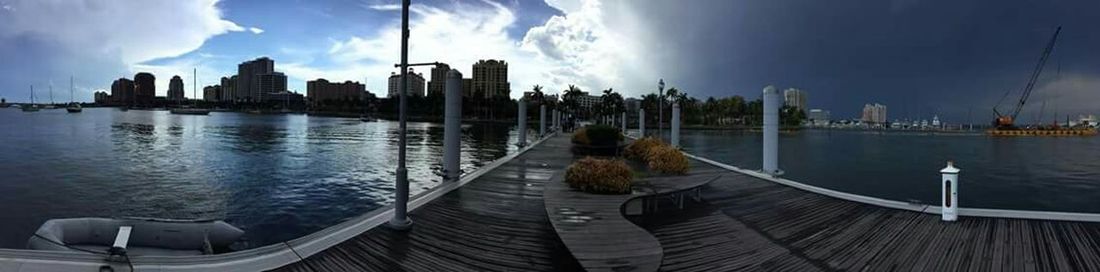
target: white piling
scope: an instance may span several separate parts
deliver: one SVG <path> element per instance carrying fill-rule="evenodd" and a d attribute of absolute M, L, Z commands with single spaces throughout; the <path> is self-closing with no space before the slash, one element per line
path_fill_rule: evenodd
<path fill-rule="evenodd" d="M 621 131 L 625 136 L 625 134 L 627 130 L 626 112 L 625 111 L 621 113 Z"/>
<path fill-rule="evenodd" d="M 645 114 L 644 110 L 640 108 L 639 111 L 639 116 L 638 120 L 639 124 L 639 138 L 645 137 Z"/>
<path fill-rule="evenodd" d="M 518 116 L 517 120 L 518 126 L 518 146 L 522 147 L 526 146 L 527 140 L 526 141 L 527 131 L 527 104 L 525 99 L 522 98 L 518 100 Z"/>
<path fill-rule="evenodd" d="M 447 73 L 447 80 L 445 84 L 445 110 L 444 127 L 445 131 L 444 136 L 444 158 L 443 167 L 444 181 L 458 181 L 461 175 L 460 162 L 461 128 L 462 82 L 462 74 L 456 70 L 452 70 Z"/>
<path fill-rule="evenodd" d="M 772 175 L 779 175 L 783 173 L 778 167 L 778 136 L 779 116 L 778 111 L 780 106 L 781 100 L 778 90 L 773 86 L 766 86 L 763 91 L 763 172 Z"/>
<path fill-rule="evenodd" d="M 957 189 L 959 180 L 958 179 L 958 174 L 961 169 L 955 168 L 952 161 L 948 161 L 946 167 L 940 170 L 942 177 L 941 213 L 942 217 L 942 221 L 956 221 L 957 217 L 958 193 Z"/>
<path fill-rule="evenodd" d="M 672 107 L 671 134 L 671 145 L 676 148 L 680 148 L 680 124 L 681 126 L 680 113 L 681 109 L 679 103 L 674 103 Z"/>
<path fill-rule="evenodd" d="M 546 106 L 544 105 L 540 105 L 540 123 L 539 136 L 540 138 L 546 135 Z"/>

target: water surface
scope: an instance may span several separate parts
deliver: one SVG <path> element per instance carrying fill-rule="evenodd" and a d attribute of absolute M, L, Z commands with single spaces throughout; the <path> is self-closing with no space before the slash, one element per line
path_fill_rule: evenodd
<path fill-rule="evenodd" d="M 391 203 L 397 155 L 398 123 L 392 122 L 363 123 L 357 119 L 284 115 L 259 115 L 215 112 L 207 116 L 173 115 L 165 111 L 121 111 L 109 108 L 86 108 L 83 113 L 70 114 L 62 109 L 27 113 L 14 109 L 0 109 L 0 227 L 0 248 L 24 248 L 27 240 L 42 222 L 50 218 L 135 216 L 171 218 L 220 218 L 246 231 L 246 241 L 240 248 L 255 247 L 293 239 Z M 417 194 L 438 184 L 442 149 L 443 128 L 440 123 L 408 123 L 408 164 L 411 193 Z M 467 172 L 516 150 L 516 133 L 512 125 L 464 124 L 462 168 Z"/>

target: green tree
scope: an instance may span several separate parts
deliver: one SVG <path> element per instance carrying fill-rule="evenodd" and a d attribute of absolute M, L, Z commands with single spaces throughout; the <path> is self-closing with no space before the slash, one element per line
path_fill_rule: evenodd
<path fill-rule="evenodd" d="M 562 95 L 562 101 L 560 104 L 564 111 L 568 112 L 576 116 L 582 116 L 584 115 L 580 108 L 579 100 L 581 96 L 586 94 L 579 88 L 573 85 L 569 85 Z"/>

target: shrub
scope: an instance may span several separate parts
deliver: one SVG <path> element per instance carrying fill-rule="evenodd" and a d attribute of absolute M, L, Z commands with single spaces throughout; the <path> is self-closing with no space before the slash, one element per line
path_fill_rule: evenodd
<path fill-rule="evenodd" d="M 587 129 L 585 128 L 580 128 L 574 132 L 572 138 L 572 142 L 576 144 L 591 145 L 591 141 L 589 137 L 588 138 Z"/>
<path fill-rule="evenodd" d="M 619 129 L 611 126 L 603 125 L 591 125 L 584 128 L 585 134 L 588 137 L 590 145 L 601 146 L 608 146 L 617 145 L 622 139 L 622 135 Z"/>
<path fill-rule="evenodd" d="M 625 194 L 631 192 L 631 185 L 633 178 L 633 174 L 629 166 L 623 160 L 615 160 L 595 159 L 590 157 L 586 157 L 579 160 L 568 167 L 566 172 L 565 181 L 571 187 L 587 192 L 605 194 Z"/>
<path fill-rule="evenodd" d="M 655 138 L 651 137 L 644 137 L 646 138 L 641 138 L 635 141 L 626 147 L 624 151 L 624 156 L 629 159 L 641 161 L 645 161 L 649 149 L 655 146 L 664 145 L 661 141 Z"/>
<path fill-rule="evenodd" d="M 663 173 L 680 174 L 686 174 L 689 167 L 689 162 L 686 156 L 680 151 L 672 146 L 661 144 L 650 148 L 647 153 L 646 156 L 647 165 L 651 170 Z"/>

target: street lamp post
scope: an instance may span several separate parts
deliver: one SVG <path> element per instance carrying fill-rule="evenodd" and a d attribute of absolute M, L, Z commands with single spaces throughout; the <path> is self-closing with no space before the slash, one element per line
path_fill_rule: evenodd
<path fill-rule="evenodd" d="M 658 84 L 659 95 L 658 98 L 658 104 L 659 108 L 658 109 L 659 113 L 658 126 L 658 133 L 657 138 L 663 140 L 663 104 L 664 100 L 663 91 L 665 84 L 662 78 Z"/>
<path fill-rule="evenodd" d="M 409 195 L 409 185 L 407 177 L 406 158 L 406 118 L 408 78 L 408 48 L 409 28 L 408 24 L 409 14 L 410 0 L 402 0 L 401 66 L 400 64 L 401 76 L 399 97 L 399 131 L 398 164 L 396 171 L 396 175 L 394 213 L 393 217 L 388 223 L 389 227 L 396 230 L 406 230 L 410 228 L 412 223 L 407 216 L 407 206 Z"/>

